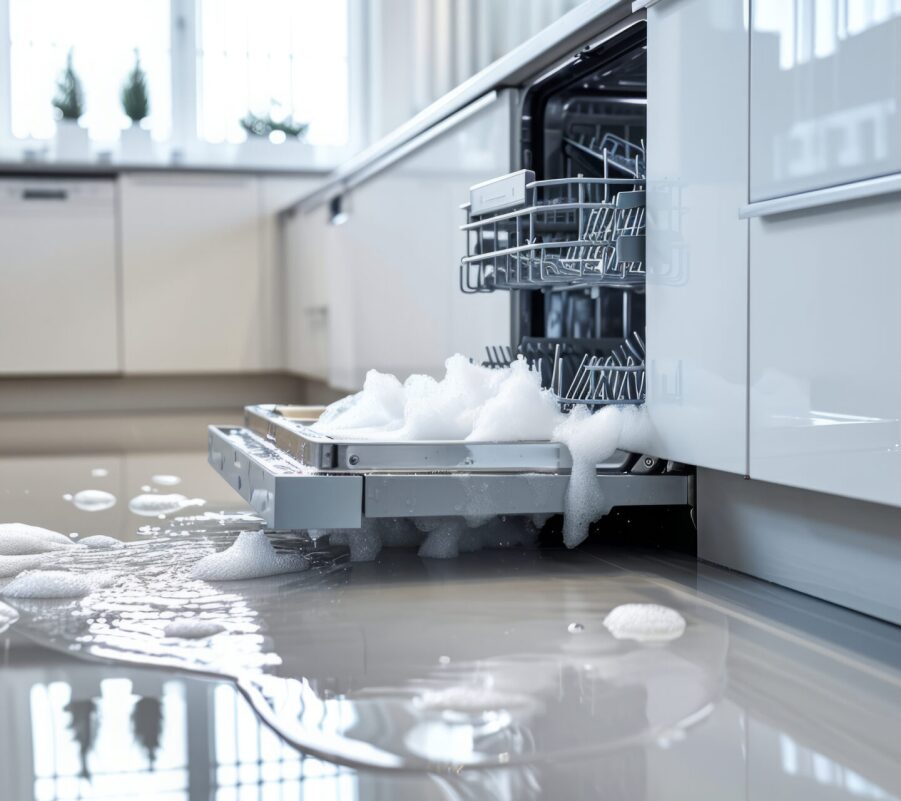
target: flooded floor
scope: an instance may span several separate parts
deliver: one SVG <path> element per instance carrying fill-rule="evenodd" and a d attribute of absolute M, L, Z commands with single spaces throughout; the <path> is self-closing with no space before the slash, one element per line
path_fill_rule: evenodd
<path fill-rule="evenodd" d="M 901 635 L 893 626 L 682 557 L 589 547 L 488 550 L 449 560 L 420 559 L 414 549 L 385 549 L 374 563 L 349 563 L 345 548 L 284 533 L 271 538 L 278 552 L 306 554 L 304 572 L 236 582 L 205 582 L 191 576 L 196 561 L 229 545 L 237 533 L 260 525 L 197 453 L 0 458 L 2 522 L 21 521 L 79 536 L 107 534 L 130 542 L 115 550 L 66 549 L 52 564 L 78 574 L 113 576 L 84 597 L 54 600 L 3 599 L 11 624 L 0 636 L 0 767 L 5 799 L 565 799 L 885 799 L 901 797 Z M 613 607 L 648 602 L 677 610 L 686 622 L 684 632 L 664 643 L 615 638 L 603 622 Z M 207 637 L 174 636 L 171 625 L 188 620 L 209 624 Z M 154 503 L 137 497 L 174 495 L 185 500 Z"/>

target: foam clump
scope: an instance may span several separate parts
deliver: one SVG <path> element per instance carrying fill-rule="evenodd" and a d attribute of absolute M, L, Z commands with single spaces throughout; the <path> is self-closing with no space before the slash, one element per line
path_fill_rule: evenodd
<path fill-rule="evenodd" d="M 43 553 L 65 549 L 73 546 L 73 542 L 63 534 L 43 528 L 19 523 L 0 524 L 0 556 L 14 556 Z"/>
<path fill-rule="evenodd" d="M 190 639 L 201 639 L 211 637 L 224 631 L 225 627 L 215 622 L 193 618 L 175 619 L 167 624 L 162 635 L 169 638 Z"/>
<path fill-rule="evenodd" d="M 189 499 L 184 495 L 175 493 L 167 494 L 147 493 L 134 496 L 129 503 L 129 508 L 132 513 L 143 516 L 158 517 L 169 515 L 191 506 L 202 506 L 205 502 L 201 499 Z"/>
<path fill-rule="evenodd" d="M 91 489 L 87 489 L 76 492 L 72 498 L 72 502 L 75 507 L 83 511 L 93 512 L 106 510 L 114 506 L 117 500 L 115 495 L 103 490 Z"/>
<path fill-rule="evenodd" d="M 229 581 L 250 579 L 303 571 L 309 567 L 309 561 L 301 554 L 284 554 L 276 552 L 264 531 L 247 531 L 239 534 L 235 541 L 228 549 L 204 557 L 195 564 L 192 573 L 192 578 L 207 581 Z"/>
<path fill-rule="evenodd" d="M 541 388 L 539 375 L 530 369 L 524 359 L 519 358 L 510 367 L 499 369 L 480 367 L 458 353 L 445 362 L 445 376 L 440 381 L 425 375 L 412 375 L 402 384 L 396 377 L 372 370 L 367 374 L 362 391 L 330 405 L 312 428 L 320 433 L 335 436 L 350 434 L 359 439 L 400 441 L 435 440 L 514 441 L 548 438 L 564 416 L 558 411 L 552 393 Z"/>
<path fill-rule="evenodd" d="M 633 603 L 619 606 L 613 609 L 605 618 L 604 625 L 616 639 L 627 639 L 646 642 L 665 642 L 679 638 L 685 632 L 686 622 L 682 615 L 674 609 L 656 604 L 643 604 Z"/>
<path fill-rule="evenodd" d="M 85 547 L 93 549 L 116 549 L 125 547 L 125 543 L 113 537 L 105 535 L 91 535 L 80 540 L 80 544 Z"/>
<path fill-rule="evenodd" d="M 117 575 L 106 571 L 99 571 L 92 573 L 78 573 L 62 570 L 29 570 L 21 573 L 3 588 L 2 594 L 9 598 L 32 599 L 61 599 L 82 597 L 97 589 L 109 586 L 116 580 Z"/>
<path fill-rule="evenodd" d="M 0 578 L 7 578 L 15 576 L 27 570 L 35 569 L 44 563 L 50 554 L 46 553 L 5 556 L 0 554 Z"/>

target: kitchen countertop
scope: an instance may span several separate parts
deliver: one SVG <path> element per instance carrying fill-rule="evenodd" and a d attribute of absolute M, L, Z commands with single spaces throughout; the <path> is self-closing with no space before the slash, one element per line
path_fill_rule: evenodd
<path fill-rule="evenodd" d="M 482 551 L 448 561 L 422 560 L 411 550 L 389 549 L 375 563 L 340 564 L 318 585 L 282 576 L 219 586 L 259 628 L 261 653 L 278 656 L 277 679 L 306 681 L 324 699 L 340 695 L 356 705 L 381 686 L 412 686 L 441 670 L 454 676 L 495 675 L 502 690 L 539 701 L 504 741 L 509 765 L 446 772 L 379 770 L 299 753 L 267 728 L 231 682 L 172 669 L 78 658 L 47 635 L 32 607 L 21 606 L 22 620 L 1 636 L 0 773 L 5 779 L 4 799 L 123 798 L 211 799 L 244 798 L 547 799 L 887 799 L 901 797 L 901 746 L 896 733 L 901 711 L 901 638 L 897 627 L 681 556 L 593 546 L 570 551 L 558 548 Z M 2 517 L 82 533 L 105 533 L 146 544 L 180 523 L 151 520 L 161 530 L 148 538 L 147 519 L 128 513 L 125 502 L 156 474 L 178 474 L 182 483 L 157 490 L 207 498 L 206 510 L 247 511 L 197 452 L 24 457 L 0 459 Z M 687 616 L 687 634 L 670 646 L 613 644 L 601 625 L 602 611 L 618 600 L 665 602 Z M 94 486 L 118 493 L 118 506 L 103 512 L 80 511 L 63 494 Z M 386 695 L 378 727 L 361 735 L 380 745 L 393 737 L 392 695 Z M 568 752 L 547 760 L 541 749 L 567 743 Z"/>
<path fill-rule="evenodd" d="M 112 178 L 122 174 L 188 174 L 267 175 L 297 177 L 312 176 L 316 177 L 329 175 L 330 169 L 312 167 L 300 169 L 271 165 L 262 166 L 244 165 L 189 164 L 185 163 L 136 164 L 108 162 L 4 161 L 0 161 L 0 178 L 24 178 L 33 177 L 93 179 Z"/>

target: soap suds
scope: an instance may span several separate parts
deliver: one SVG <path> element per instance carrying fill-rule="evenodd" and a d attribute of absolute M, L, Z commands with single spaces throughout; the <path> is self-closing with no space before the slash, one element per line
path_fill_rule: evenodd
<path fill-rule="evenodd" d="M 651 439 L 649 417 L 642 407 L 608 405 L 592 414 L 586 406 L 577 406 L 568 415 L 560 411 L 553 394 L 541 387 L 539 375 L 520 357 L 508 368 L 494 369 L 477 366 L 459 354 L 447 359 L 445 376 L 439 381 L 425 375 L 412 375 L 402 384 L 395 376 L 369 371 L 362 391 L 330 405 L 312 429 L 330 436 L 383 441 L 459 440 L 488 442 L 559 441 L 569 449 L 573 464 L 565 502 L 564 543 L 573 548 L 586 538 L 590 524 L 610 512 L 610 503 L 604 496 L 595 477 L 596 467 L 620 449 L 644 454 Z M 420 555 L 447 559 L 460 551 L 461 533 L 447 527 L 431 535 L 432 529 L 416 524 L 429 535 L 421 546 Z M 540 529 L 544 521 L 537 516 L 536 527 Z M 361 539 L 357 551 L 365 550 Z"/>
<path fill-rule="evenodd" d="M 177 485 L 181 483 L 181 479 L 179 476 L 167 474 L 158 474 L 151 477 L 151 482 L 156 485 L 169 487 Z"/>
<path fill-rule="evenodd" d="M 63 570 L 29 570 L 19 574 L 2 589 L 2 595 L 10 598 L 31 599 L 58 599 L 84 597 L 96 589 L 110 586 L 117 578 L 117 574 L 104 571 L 89 573 L 76 573 Z"/>
<path fill-rule="evenodd" d="M 210 637 L 225 631 L 225 627 L 215 622 L 192 618 L 175 619 L 165 627 L 163 633 L 165 637 L 185 639 L 200 639 Z"/>
<path fill-rule="evenodd" d="M 19 523 L 0 524 L 0 556 L 13 556 L 43 553 L 71 548 L 75 545 L 69 538 L 60 533 L 36 526 Z"/>
<path fill-rule="evenodd" d="M 111 493 L 102 490 L 90 489 L 86 489 L 78 492 L 73 495 L 71 501 L 76 508 L 85 511 L 94 512 L 108 509 L 115 505 L 116 501 L 116 496 Z"/>
<path fill-rule="evenodd" d="M 92 535 L 81 540 L 81 545 L 94 549 L 100 549 L 123 548 L 125 543 L 115 538 L 105 535 Z"/>
<path fill-rule="evenodd" d="M 596 478 L 596 465 L 610 457 L 617 450 L 622 429 L 622 411 L 621 407 L 607 406 L 592 414 L 584 407 L 578 405 L 554 431 L 553 438 L 567 446 L 572 458 L 572 468 L 565 501 L 563 537 L 565 546 L 572 548 L 581 543 L 587 535 L 589 525 L 609 511 L 608 503 L 598 486 Z"/>
<path fill-rule="evenodd" d="M 207 556 L 197 562 L 192 571 L 192 578 L 208 581 L 223 581 L 242 580 L 303 571 L 309 567 L 309 562 L 303 555 L 290 553 L 277 553 L 263 531 L 249 531 L 240 533 L 233 544 L 226 550 Z"/>
<path fill-rule="evenodd" d="M 541 388 L 539 374 L 529 369 L 525 360 L 520 358 L 510 368 L 492 369 L 473 364 L 464 356 L 457 354 L 446 361 L 446 374 L 440 381 L 424 375 L 412 375 L 403 384 L 394 376 L 372 370 L 367 374 L 362 391 L 330 405 L 312 428 L 320 433 L 335 436 L 350 434 L 359 439 L 404 441 L 429 440 L 515 441 L 548 438 L 564 416 L 557 408 L 552 393 Z"/>
<path fill-rule="evenodd" d="M 91 476 L 99 478 L 108 476 L 109 472 L 106 468 L 93 468 L 91 471 Z"/>
<path fill-rule="evenodd" d="M 185 496 L 180 494 L 164 494 L 146 493 L 133 497 L 129 503 L 129 508 L 132 513 L 143 516 L 154 517 L 163 517 L 193 506 L 202 506 L 206 503 L 201 499 L 189 499 Z"/>
<path fill-rule="evenodd" d="M 686 622 L 682 615 L 674 609 L 656 604 L 627 604 L 616 607 L 608 614 L 604 621 L 604 625 L 616 639 L 628 639 L 646 642 L 665 642 L 679 638 L 684 633 Z"/>
<path fill-rule="evenodd" d="M 15 576 L 24 571 L 34 569 L 40 566 L 50 557 L 50 553 L 45 552 L 37 554 L 13 555 L 10 556 L 0 555 L 0 578 L 7 578 Z"/>

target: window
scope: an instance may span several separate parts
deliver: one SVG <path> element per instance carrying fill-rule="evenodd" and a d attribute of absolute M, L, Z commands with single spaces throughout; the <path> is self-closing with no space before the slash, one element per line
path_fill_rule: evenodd
<path fill-rule="evenodd" d="M 290 117 L 297 123 L 309 123 L 306 140 L 312 144 L 343 145 L 348 140 L 348 25 L 346 0 L 200 0 L 198 24 L 198 132 L 202 140 L 214 143 L 243 141 L 246 135 L 239 122 L 249 111 L 261 116 Z"/>
<path fill-rule="evenodd" d="M 157 154 L 167 160 L 173 154 L 190 160 L 211 162 L 235 160 L 236 147 L 248 137 L 240 122 L 250 113 L 278 122 L 286 118 L 308 126 L 303 141 L 328 150 L 326 158 L 337 157 L 349 141 L 349 0 L 46 0 L 0 0 L 0 26 L 8 13 L 9 42 L 0 41 L 0 73 L 8 58 L 9 70 L 8 101 L 0 89 L 0 120 L 10 121 L 4 134 L 21 149 L 33 140 L 53 140 L 58 126 L 52 101 L 69 52 L 83 89 L 85 111 L 79 122 L 88 130 L 95 153 L 115 151 L 121 132 L 131 124 L 120 105 L 121 90 L 138 54 L 148 82 L 150 115 L 142 124 L 159 144 Z"/>
<path fill-rule="evenodd" d="M 82 83 L 85 113 L 81 121 L 95 141 L 115 142 L 121 130 L 130 124 L 120 105 L 121 88 L 133 65 L 136 49 L 147 76 L 150 101 L 150 117 L 144 122 L 157 140 L 166 140 L 171 132 L 170 19 L 169 0 L 77 0 L 9 0 L 11 129 L 14 137 L 44 139 L 52 137 L 55 131 L 55 110 L 52 105 L 58 79 L 71 49 L 74 67 Z"/>

